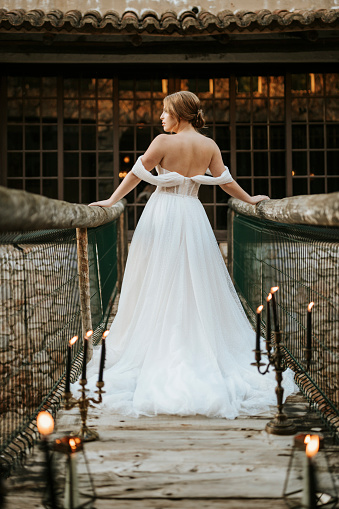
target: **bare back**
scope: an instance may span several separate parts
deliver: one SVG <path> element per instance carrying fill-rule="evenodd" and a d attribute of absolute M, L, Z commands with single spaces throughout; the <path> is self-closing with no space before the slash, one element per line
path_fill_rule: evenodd
<path fill-rule="evenodd" d="M 191 177 L 199 174 L 203 175 L 209 166 L 215 150 L 215 145 L 212 140 L 196 132 L 190 132 L 171 136 L 165 135 L 168 139 L 164 145 L 164 154 L 160 164 L 163 168 L 169 171 L 174 171 L 179 173 L 186 177 Z"/>
<path fill-rule="evenodd" d="M 203 175 L 209 167 L 213 176 L 217 176 L 221 174 L 224 169 L 221 154 L 219 149 L 214 141 L 198 133 L 193 128 L 191 130 L 174 135 L 168 135 L 162 134 L 156 137 L 142 157 L 142 161 L 146 169 L 149 171 L 159 164 L 165 169 L 169 171 L 176 172 L 188 178 L 198 175 Z"/>

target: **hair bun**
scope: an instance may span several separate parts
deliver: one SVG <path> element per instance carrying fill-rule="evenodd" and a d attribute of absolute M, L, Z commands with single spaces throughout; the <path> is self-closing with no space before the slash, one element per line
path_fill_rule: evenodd
<path fill-rule="evenodd" d="M 194 128 L 199 129 L 203 128 L 205 124 L 205 119 L 204 121 L 203 113 L 202 109 L 199 109 L 196 114 L 195 114 L 193 119 L 192 122 L 191 122 Z"/>

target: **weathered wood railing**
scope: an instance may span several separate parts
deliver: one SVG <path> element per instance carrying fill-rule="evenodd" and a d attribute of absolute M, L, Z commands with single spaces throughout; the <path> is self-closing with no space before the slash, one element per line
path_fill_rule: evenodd
<path fill-rule="evenodd" d="M 279 286 L 278 299 L 280 316 L 285 339 L 287 357 L 296 374 L 297 383 L 339 438 L 339 285 L 339 192 L 325 195 L 298 196 L 281 200 L 266 201 L 253 206 L 232 198 L 229 202 L 228 235 L 228 266 L 239 295 L 250 318 L 254 320 L 255 310 L 266 298 L 272 286 Z M 307 306 L 312 300 L 315 304 L 313 310 L 312 363 L 308 366 L 305 358 Z"/>
<path fill-rule="evenodd" d="M 57 408 L 63 388 L 65 369 L 65 358 L 68 341 L 74 334 L 81 338 L 73 348 L 73 376 L 75 377 L 82 360 L 82 339 L 84 331 L 94 328 L 93 340 L 95 344 L 99 341 L 110 311 L 112 302 L 121 285 L 127 252 L 125 201 L 121 201 L 111 208 L 103 208 L 72 204 L 24 192 L 0 187 L 0 351 L 1 355 L 0 366 L 2 377 L 0 384 L 0 449 L 1 457 L 0 468 L 7 473 L 15 462 L 33 442 L 36 433 L 34 418 L 41 407 Z"/>

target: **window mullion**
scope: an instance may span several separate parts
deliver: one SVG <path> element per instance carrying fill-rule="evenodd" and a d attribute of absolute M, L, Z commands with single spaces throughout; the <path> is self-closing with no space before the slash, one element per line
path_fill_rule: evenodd
<path fill-rule="evenodd" d="M 232 175 L 236 180 L 237 176 L 236 153 L 236 92 L 236 80 L 235 75 L 231 75 L 229 79 L 230 79 L 229 87 L 230 101 L 230 164 Z"/>
<path fill-rule="evenodd" d="M 292 170 L 292 138 L 291 115 L 291 102 L 292 98 L 291 93 L 291 73 L 286 73 L 285 80 L 285 121 L 286 143 L 286 169 L 285 167 L 286 175 L 286 181 L 287 185 L 286 188 L 286 196 L 293 196 Z"/>
<path fill-rule="evenodd" d="M 63 145 L 64 136 L 63 129 L 64 131 L 63 112 L 63 79 L 60 75 L 57 78 L 57 147 L 58 169 L 58 199 L 63 201 L 64 197 L 64 143 Z"/>
<path fill-rule="evenodd" d="M 1 167 L 0 176 L 0 185 L 5 186 L 7 185 L 7 76 L 1 76 L 0 79 L 0 163 Z"/>

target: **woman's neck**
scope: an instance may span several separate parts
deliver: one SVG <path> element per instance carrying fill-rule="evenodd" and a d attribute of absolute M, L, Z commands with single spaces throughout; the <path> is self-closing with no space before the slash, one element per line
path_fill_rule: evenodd
<path fill-rule="evenodd" d="M 177 133 L 175 134 L 180 134 L 184 133 L 191 132 L 195 131 L 194 127 L 189 122 L 182 120 L 181 120 L 175 132 Z"/>

